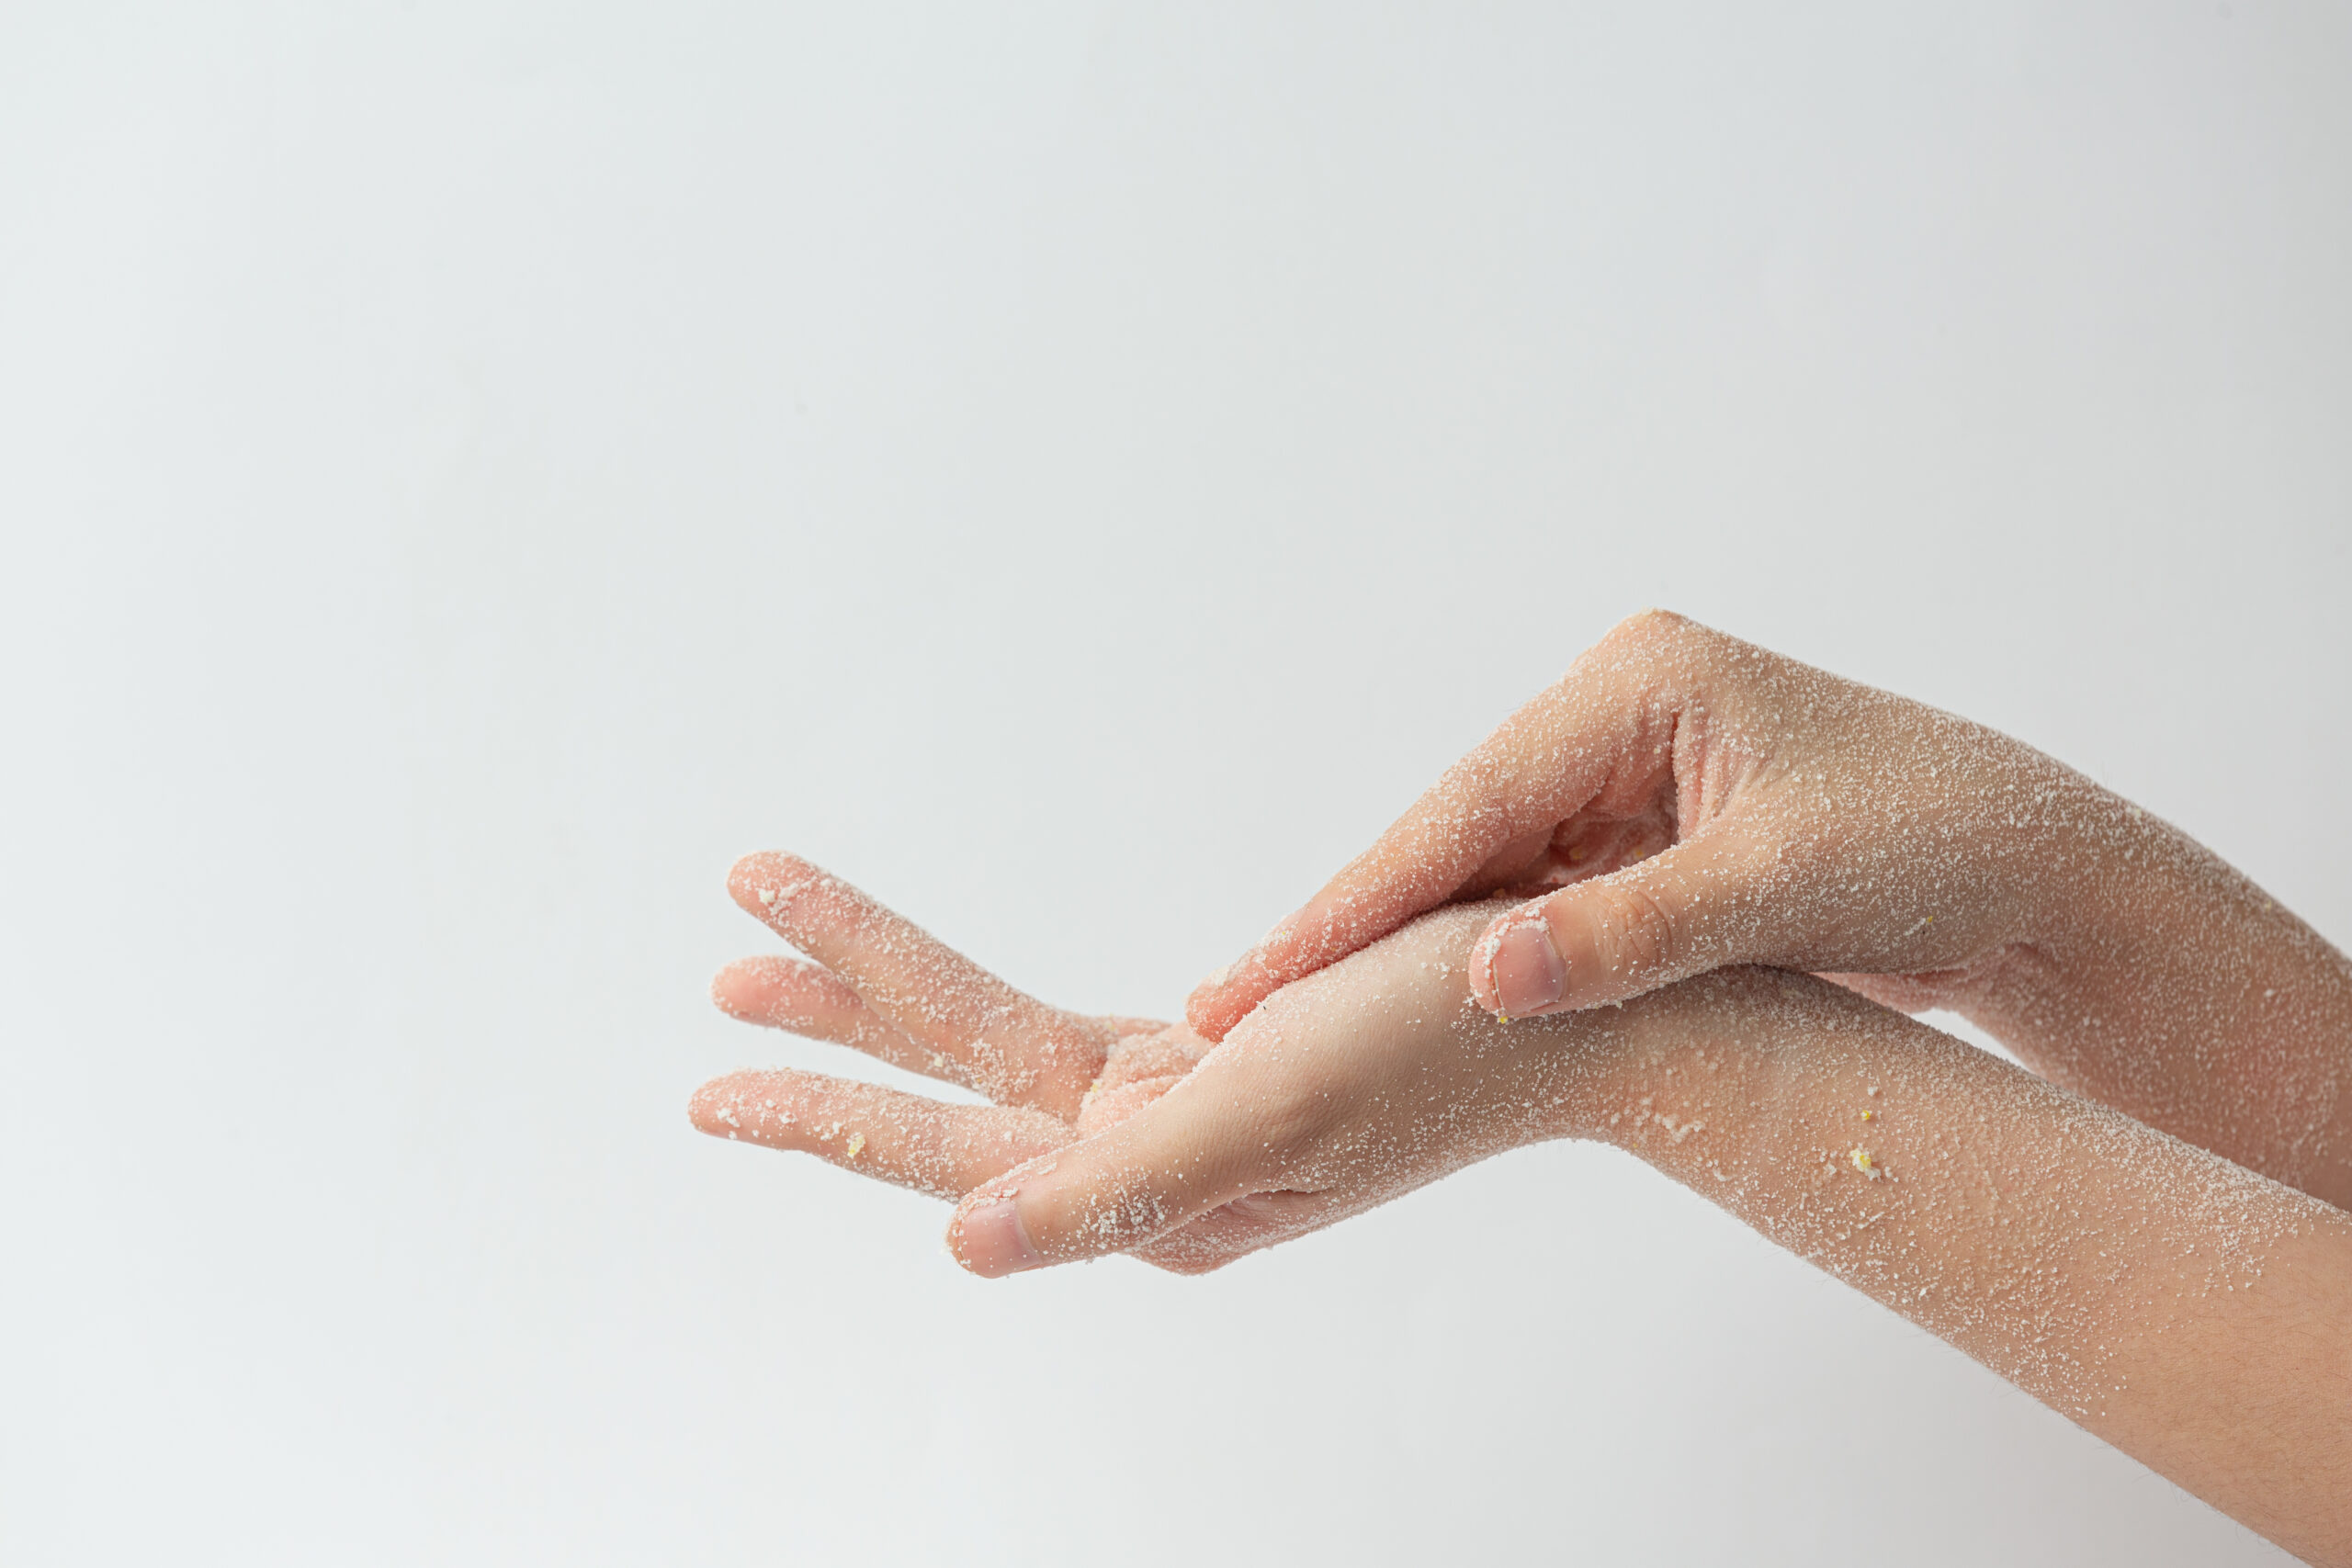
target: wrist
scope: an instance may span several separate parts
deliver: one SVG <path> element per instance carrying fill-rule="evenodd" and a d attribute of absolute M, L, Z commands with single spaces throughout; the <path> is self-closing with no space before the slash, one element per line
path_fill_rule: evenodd
<path fill-rule="evenodd" d="M 2002 877 L 2021 893 L 2019 916 L 1990 931 L 1993 945 L 1929 987 L 1932 1002 L 1962 1013 L 2023 1055 L 2031 1055 L 2090 1030 L 2111 1029 L 2143 1010 L 2152 977 L 2167 973 L 2198 920 L 2213 921 L 2218 909 L 2197 910 L 2199 898 L 2213 904 L 2213 869 L 2227 871 L 2192 841 L 2128 801 L 2068 770 L 2047 789 L 2030 830 L 2001 851 Z"/>
<path fill-rule="evenodd" d="M 1542 1021 L 1556 1029 L 1552 1100 L 1559 1110 L 1555 1134 L 1608 1143 L 1660 1166 L 1728 1159 L 1745 1142 L 1755 1107 L 1768 1098 L 1780 1059 L 1810 1029 L 1853 1027 L 1881 1009 L 1808 976 L 1763 968 L 1737 967 L 1703 974 L 1624 1003 Z"/>

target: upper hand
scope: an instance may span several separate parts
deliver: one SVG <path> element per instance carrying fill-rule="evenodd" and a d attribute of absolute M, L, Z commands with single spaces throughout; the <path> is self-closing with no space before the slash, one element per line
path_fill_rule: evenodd
<path fill-rule="evenodd" d="M 1646 612 L 1620 626 L 1453 768 L 1374 843 L 1253 950 L 1193 994 L 1187 1017 L 1202 1036 L 1217 1040 L 1270 994 L 1443 903 L 1505 893 L 1522 902 L 1487 925 L 1473 960 L 1472 983 L 1480 1004 L 1513 1019 L 1616 1001 L 1715 966 L 1747 963 L 1838 975 L 1878 998 L 1917 1009 L 1979 989 L 2030 951 L 2043 958 L 2083 931 L 2134 840 L 2155 830 L 2137 810 L 2045 756 L 1979 725 L 1840 679 L 1662 612 Z"/>

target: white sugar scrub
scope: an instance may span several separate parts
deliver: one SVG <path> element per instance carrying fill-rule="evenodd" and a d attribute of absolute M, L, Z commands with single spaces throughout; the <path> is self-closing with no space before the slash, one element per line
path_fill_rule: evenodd
<path fill-rule="evenodd" d="M 724 972 L 714 988 L 721 1006 L 741 1016 L 859 1047 L 915 1072 L 963 1084 L 996 1101 L 1072 1110 L 1098 1075 L 1121 1021 L 1081 1018 L 1045 1005 L 1004 983 L 849 885 L 796 857 L 764 853 L 745 857 L 729 874 L 729 888 L 737 902 L 822 966 L 836 989 L 820 999 L 813 997 L 818 982 L 785 974 L 790 960 L 749 960 Z"/>
<path fill-rule="evenodd" d="M 1070 1128 L 1049 1115 L 1016 1108 L 951 1105 L 882 1087 L 787 1069 L 747 1069 L 707 1083 L 689 1106 L 690 1119 L 707 1134 L 769 1147 L 811 1153 L 873 1177 L 952 1201 L 995 1175 L 1069 1140 Z"/>
<path fill-rule="evenodd" d="M 1194 994 L 1193 1021 L 1219 1037 L 1258 1000 L 1442 902 L 1501 893 L 1509 899 L 1471 952 L 1470 977 L 1488 1008 L 1521 1016 L 1612 1003 L 1715 966 L 1749 963 L 1824 975 L 1906 1011 L 1943 1007 L 1970 1018 L 2041 1077 L 2338 1205 L 2352 1205 L 2352 963 L 2244 876 L 2176 829 L 2049 756 L 1980 725 L 1815 669 L 1666 613 L 1648 611 L 1623 623 L 1453 767 L 1369 850 L 1257 948 Z"/>
<path fill-rule="evenodd" d="M 2177 1357 L 2154 1346 L 2175 1339 L 2221 1348 L 2270 1321 L 2254 1303 L 2274 1261 L 2312 1246 L 2341 1255 L 2352 1242 L 2352 1221 L 2341 1212 L 1911 1021 L 1868 1010 L 1811 981 L 1734 972 L 1687 984 L 1718 990 L 1721 1006 L 1675 1042 L 1647 1047 L 1614 1093 L 1606 1135 L 1801 1256 L 1886 1303 L 2074 1418 L 2099 1427 L 2133 1386 L 2178 1371 Z M 1866 1143 L 1853 1140 L 1855 1089 L 1865 1075 L 1871 1119 Z M 1707 1130 L 1685 1140 L 1670 1129 L 1691 1122 Z"/>
<path fill-rule="evenodd" d="M 1825 978 L 1747 965 L 1712 971 L 1611 1005 L 1512 1021 L 1488 1012 L 1472 996 L 1481 934 L 1510 898 L 1444 908 L 1274 993 L 1214 1046 L 1184 1026 L 1069 1014 L 1017 992 L 844 884 L 794 863 L 738 897 L 825 970 L 735 965 L 715 988 L 729 1010 L 897 1059 L 942 1058 L 939 1076 L 976 1084 L 999 1103 L 960 1106 L 808 1072 L 741 1072 L 704 1086 L 691 1109 L 697 1126 L 722 1137 L 813 1153 L 844 1168 L 957 1201 L 949 1246 L 965 1266 L 988 1276 L 1123 1251 L 1175 1272 L 1200 1272 L 1354 1214 L 1514 1145 L 1565 1136 L 1613 1143 L 2285 1545 L 2352 1538 L 2352 1214 L 1940 1033 Z M 2282 1149 L 2332 1147 L 2317 1134 Z"/>
<path fill-rule="evenodd" d="M 2303 1523 L 2265 1527 L 2290 1542 L 2329 1506 L 2347 1449 L 2342 1366 L 2352 1350 L 2352 1216 L 1820 980 L 1757 968 L 1716 971 L 1614 1008 L 1507 1024 L 1470 1001 L 1464 968 L 1442 980 L 1447 953 L 1464 953 L 1493 906 L 1441 913 L 1279 994 L 1227 1039 L 1265 1068 L 1226 1083 L 1220 1116 L 1293 1153 L 1264 1164 L 1264 1186 L 1291 1189 L 1287 1234 L 1329 1223 L 1503 1148 L 1546 1136 L 1594 1136 L 1619 1145 L 2242 1518 L 2296 1498 Z M 1168 1232 L 1170 1172 L 1142 1166 L 1102 1175 L 1079 1217 L 1091 1241 L 1213 1255 L 1228 1238 L 1208 1229 Z M 2282 1341 L 2311 1363 L 2299 1372 L 2216 1385 L 2214 1371 Z M 2250 1430 L 2309 1433 L 2308 1450 L 2273 1460 L 2253 1482 L 2242 1461 Z"/>
<path fill-rule="evenodd" d="M 1470 1075 L 1503 1091 L 1468 1115 L 1439 1111 L 1406 1124 L 1350 1130 L 1299 1172 L 1309 1181 L 1367 1156 L 1388 1167 L 1368 1185 L 1393 1191 L 1534 1135 L 1592 1135 L 1620 1145 L 1747 1221 L 1765 1235 L 1891 1305 L 2076 1419 L 2098 1420 L 2154 1338 L 2209 1335 L 2231 1314 L 2215 1301 L 2255 1292 L 2278 1250 L 2321 1234 L 2344 1246 L 2352 1224 L 2342 1212 L 1821 981 L 1760 970 L 1723 971 L 1600 1013 L 1504 1023 L 1469 1003 L 1463 979 L 1424 958 L 1368 985 L 1385 942 L 1278 997 L 1238 1037 L 1276 1057 L 1298 1037 L 1333 1029 L 1359 1043 L 1438 1018 Z M 1433 917 L 1391 942 L 1482 930 L 1491 905 Z"/>

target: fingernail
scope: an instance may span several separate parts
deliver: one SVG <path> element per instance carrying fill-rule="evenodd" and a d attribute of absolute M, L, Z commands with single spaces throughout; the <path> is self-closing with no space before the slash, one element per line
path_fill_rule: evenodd
<path fill-rule="evenodd" d="M 1484 972 L 1494 1010 L 1505 1019 L 1531 1015 L 1556 1004 L 1563 997 L 1566 976 L 1565 964 L 1555 944 L 1540 905 L 1506 918 L 1505 921 L 1484 943 Z"/>
<path fill-rule="evenodd" d="M 996 1278 L 1041 1266 L 1046 1261 L 1030 1242 L 1021 1223 L 1014 1199 L 1004 1198 L 970 1211 L 960 1223 L 961 1260 L 969 1270 L 985 1278 Z"/>

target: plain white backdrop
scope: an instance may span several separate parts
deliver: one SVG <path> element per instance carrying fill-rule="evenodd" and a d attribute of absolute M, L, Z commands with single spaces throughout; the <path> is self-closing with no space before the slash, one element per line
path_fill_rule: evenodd
<path fill-rule="evenodd" d="M 703 995 L 721 962 L 775 945 L 722 895 L 730 858 L 760 846 L 805 852 L 1055 1001 L 1166 1014 L 1620 615 L 1654 603 L 2022 734 L 2209 840 L 2341 943 L 2352 935 L 2346 682 L 2352 654 L 2352 12 L 2329 3 L 1804 8 L 1433 5 L 107 5 L 0 8 L 0 1557 L 10 1563 L 1382 1562 L 2218 1564 L 2282 1561 L 2258 1539 L 1623 1156 L 1569 1145 L 1520 1152 L 1341 1228 L 1193 1282 L 1122 1261 L 987 1284 L 953 1268 L 933 1202 L 688 1130 L 688 1091 L 728 1066 L 853 1059 L 724 1021 Z"/>

